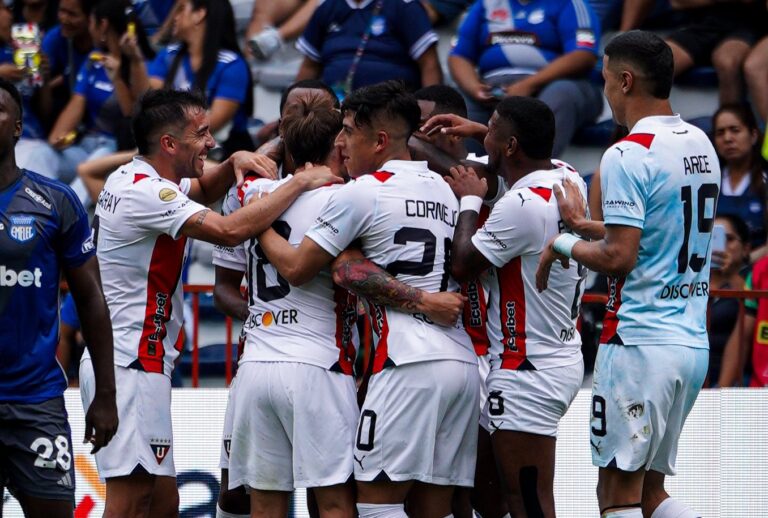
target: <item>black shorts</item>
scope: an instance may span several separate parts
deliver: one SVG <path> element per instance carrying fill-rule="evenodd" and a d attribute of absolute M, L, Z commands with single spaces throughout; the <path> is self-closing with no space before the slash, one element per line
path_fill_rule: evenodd
<path fill-rule="evenodd" d="M 74 501 L 75 493 L 75 480 L 74 459 L 70 428 L 67 418 L 63 395 L 43 402 L 34 404 L 12 403 L 0 403 L 0 486 L 8 487 L 12 494 L 21 493 L 32 497 L 45 499 Z"/>
<path fill-rule="evenodd" d="M 688 25 L 670 34 L 667 38 L 684 49 L 692 58 L 695 66 L 704 66 L 711 65 L 711 55 L 720 43 L 730 39 L 743 41 L 751 46 L 755 44 L 764 32 L 764 27 L 765 17 L 750 6 L 743 6 L 735 4 L 731 4 L 727 6 L 718 6 L 702 10 L 694 14 L 694 20 Z"/>

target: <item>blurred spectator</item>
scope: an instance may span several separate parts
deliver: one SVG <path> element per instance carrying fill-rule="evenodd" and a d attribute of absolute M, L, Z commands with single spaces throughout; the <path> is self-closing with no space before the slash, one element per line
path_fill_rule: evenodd
<path fill-rule="evenodd" d="M 37 24 L 41 31 L 46 32 L 57 23 L 58 0 L 16 0 L 13 4 L 14 23 L 28 23 Z"/>
<path fill-rule="evenodd" d="M 712 387 L 733 385 L 741 376 L 731 376 L 731 372 L 738 364 L 738 339 L 739 331 L 737 327 L 740 304 L 738 299 L 711 297 L 709 309 L 709 337 L 710 359 L 706 386 Z M 741 273 L 748 262 L 750 249 L 749 240 L 749 230 L 745 222 L 737 215 L 721 214 L 715 220 L 715 225 L 725 228 L 725 250 L 712 250 L 710 281 L 710 290 L 744 290 L 745 280 Z"/>
<path fill-rule="evenodd" d="M 136 17 L 142 24 L 147 34 L 150 36 L 154 35 L 163 25 L 170 14 L 175 4 L 175 0 L 131 0 L 133 12 Z"/>
<path fill-rule="evenodd" d="M 318 4 L 318 0 L 256 0 L 253 4 L 253 9 L 246 33 L 247 50 L 253 58 L 262 61 L 268 60 L 283 46 L 285 41 L 296 39 L 304 31 Z"/>
<path fill-rule="evenodd" d="M 133 147 L 127 136 L 129 132 L 129 120 L 135 100 L 139 97 L 141 85 L 147 83 L 144 56 L 152 58 L 153 52 L 140 23 L 136 23 L 136 36 L 127 35 L 128 17 L 125 3 L 119 0 L 104 0 L 92 9 L 89 26 L 91 36 L 97 47 L 80 69 L 72 98 L 60 115 L 49 136 L 49 142 L 61 151 L 60 173 L 62 177 L 75 177 L 77 165 L 86 160 L 106 156 L 121 147 Z M 85 127 L 82 137 L 75 145 L 70 140 L 81 124 Z M 81 197 L 86 193 L 82 188 Z"/>
<path fill-rule="evenodd" d="M 764 128 L 768 120 L 768 36 L 765 36 L 751 49 L 744 63 L 744 73 L 750 97 L 760 118 Z"/>
<path fill-rule="evenodd" d="M 766 254 L 766 216 L 767 174 L 765 164 L 760 155 L 761 136 L 751 109 L 747 104 L 732 104 L 721 107 L 713 116 L 714 145 L 721 160 L 722 176 L 720 194 L 717 208 L 718 214 L 735 214 L 745 221 L 750 230 L 749 240 L 753 249 L 752 262 Z"/>
<path fill-rule="evenodd" d="M 448 59 L 451 75 L 466 96 L 470 119 L 486 124 L 498 99 L 508 96 L 535 96 L 547 104 L 554 112 L 557 130 L 552 156 L 559 157 L 580 125 L 594 122 L 602 110 L 603 97 L 600 85 L 588 79 L 597 61 L 597 52 L 600 39 L 599 23 L 590 6 L 583 0 L 476 0 L 459 29 L 458 40 Z"/>
<path fill-rule="evenodd" d="M 340 0 L 324 2 L 318 6 L 302 36 L 298 39 L 297 48 L 305 57 L 298 72 L 297 80 L 320 78 L 334 89 L 340 99 L 354 89 L 392 79 L 402 80 L 410 90 L 442 82 L 442 74 L 437 54 L 438 36 L 432 29 L 425 10 L 419 2 L 408 0 Z"/>
<path fill-rule="evenodd" d="M 41 121 L 46 117 L 45 109 L 50 100 L 50 77 L 48 73 L 48 59 L 41 54 L 40 73 L 41 84 L 35 84 L 33 70 L 18 67 L 14 61 L 14 51 L 11 40 L 12 13 L 5 3 L 0 3 L 0 77 L 15 83 L 22 97 L 22 134 L 15 147 L 17 164 L 21 168 L 28 169 L 53 179 L 58 179 L 58 155 L 47 143 L 45 130 Z"/>
<path fill-rule="evenodd" d="M 633 0 L 629 1 L 619 0 L 588 0 L 597 16 L 604 33 L 615 30 L 622 32 L 643 28 L 647 25 L 658 26 L 665 28 L 677 27 L 676 23 L 685 19 L 685 15 L 680 12 L 673 11 L 670 6 L 670 0 Z"/>
<path fill-rule="evenodd" d="M 764 387 L 768 385 L 768 298 L 761 297 L 745 301 L 746 311 L 743 330 L 744 336 L 743 346 L 738 349 L 738 354 L 726 355 L 723 362 L 721 380 L 728 371 L 732 373 L 727 381 L 734 380 L 733 385 L 740 385 L 742 372 L 746 372 L 749 387 Z M 768 257 L 764 257 L 755 263 L 746 281 L 745 289 L 757 291 L 768 290 Z M 737 366 L 726 370 L 726 358 L 739 361 Z M 729 340 L 726 351 L 730 348 L 731 344 Z"/>
<path fill-rule="evenodd" d="M 468 7 L 472 4 L 473 0 L 420 0 L 424 7 L 433 26 L 437 27 L 451 23 L 462 15 Z"/>
<path fill-rule="evenodd" d="M 210 106 L 210 117 L 211 131 L 223 145 L 226 157 L 236 150 L 254 150 L 253 142 L 247 130 L 248 119 L 253 112 L 253 85 L 250 69 L 243 57 L 237 41 L 232 8 L 228 1 L 214 0 L 182 0 L 174 20 L 174 35 L 179 42 L 161 50 L 149 67 L 150 86 L 157 89 L 167 87 L 186 90 L 195 89 L 205 92 Z"/>
<path fill-rule="evenodd" d="M 75 87 L 76 76 L 93 48 L 93 43 L 88 28 L 90 12 L 98 0 L 60 0 L 58 11 L 59 24 L 50 30 L 46 35 L 42 43 L 42 50 L 49 58 L 52 92 L 52 113 L 56 114 L 60 112 L 67 103 Z"/>
<path fill-rule="evenodd" d="M 671 0 L 671 4 L 674 9 L 695 9 L 690 12 L 691 22 L 668 36 L 667 42 L 673 50 L 675 75 L 678 76 L 696 66 L 712 65 L 717 72 L 719 88 L 720 104 L 736 103 L 743 99 L 744 83 L 742 76 L 742 68 L 750 48 L 754 45 L 764 29 L 765 17 L 765 0 Z"/>

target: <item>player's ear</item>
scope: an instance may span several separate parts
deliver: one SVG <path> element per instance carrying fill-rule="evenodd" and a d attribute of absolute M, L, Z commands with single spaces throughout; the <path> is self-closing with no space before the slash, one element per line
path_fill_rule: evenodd
<path fill-rule="evenodd" d="M 175 154 L 176 149 L 175 144 L 176 144 L 175 140 L 171 135 L 167 134 L 163 134 L 159 139 L 160 147 L 163 151 L 169 154 Z"/>
<path fill-rule="evenodd" d="M 506 157 L 511 157 L 517 152 L 519 148 L 519 144 L 518 140 L 516 136 L 512 135 L 508 139 L 505 146 L 504 153 Z"/>
<path fill-rule="evenodd" d="M 23 128 L 22 125 L 22 121 L 23 120 L 19 119 L 15 121 L 15 127 L 13 137 L 17 140 L 21 137 Z"/>
<path fill-rule="evenodd" d="M 621 90 L 625 95 L 629 93 L 632 89 L 634 82 L 634 75 L 629 70 L 625 70 L 621 72 L 620 78 Z"/>
<path fill-rule="evenodd" d="M 390 138 L 387 132 L 383 130 L 379 130 L 376 134 L 376 151 L 382 151 L 386 149 L 388 145 Z"/>

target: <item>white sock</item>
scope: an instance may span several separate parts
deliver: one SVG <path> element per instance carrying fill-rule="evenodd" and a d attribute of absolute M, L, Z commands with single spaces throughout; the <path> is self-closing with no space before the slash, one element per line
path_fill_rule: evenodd
<path fill-rule="evenodd" d="M 216 509 L 216 518 L 249 518 L 251 514 L 236 514 L 227 512 L 221 509 L 218 503 Z"/>
<path fill-rule="evenodd" d="M 454 515 L 452 514 L 450 514 L 444 517 L 445 518 L 454 518 Z"/>
<path fill-rule="evenodd" d="M 638 508 L 633 508 L 614 511 L 610 511 L 602 515 L 602 518 L 643 518 L 642 512 L 641 508 L 637 507 Z"/>
<path fill-rule="evenodd" d="M 669 497 L 660 504 L 653 513 L 651 518 L 700 518 L 700 515 L 689 508 L 679 501 Z"/>
<path fill-rule="evenodd" d="M 407 515 L 404 510 L 404 504 L 379 504 L 357 503 L 357 508 L 360 518 L 407 518 Z"/>

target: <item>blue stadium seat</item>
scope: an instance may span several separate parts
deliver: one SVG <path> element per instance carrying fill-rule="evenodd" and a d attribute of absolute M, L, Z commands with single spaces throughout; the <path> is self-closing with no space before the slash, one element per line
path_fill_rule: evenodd
<path fill-rule="evenodd" d="M 199 348 L 199 374 L 204 377 L 209 376 L 213 377 L 225 375 L 225 360 L 226 344 L 218 343 Z M 177 368 L 183 376 L 190 376 L 192 371 L 192 362 L 193 356 L 191 351 L 184 351 Z M 232 349 L 233 373 L 237 355 L 237 343 L 232 343 Z"/>

